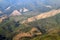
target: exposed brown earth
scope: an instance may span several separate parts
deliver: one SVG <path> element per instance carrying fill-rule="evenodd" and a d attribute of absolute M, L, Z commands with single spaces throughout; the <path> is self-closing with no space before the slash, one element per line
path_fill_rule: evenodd
<path fill-rule="evenodd" d="M 3 16 L 1 17 L 0 18 L 0 23 L 4 21 L 3 20 L 7 18 L 7 16 Z"/>
<path fill-rule="evenodd" d="M 56 10 L 53 10 L 48 12 L 42 13 L 36 16 L 29 18 L 28 19 L 21 22 L 22 24 L 25 23 L 33 22 L 33 21 L 42 19 L 47 18 L 52 16 L 56 16 L 55 15 L 60 13 L 60 9 Z"/>
<path fill-rule="evenodd" d="M 13 40 L 18 40 L 24 37 L 33 37 L 35 35 L 41 35 L 42 33 L 37 30 L 39 29 L 35 28 L 32 28 L 29 32 L 25 33 L 23 33 L 23 32 L 18 34 L 15 36 L 14 36 Z M 36 30 L 36 34 L 35 32 Z"/>
<path fill-rule="evenodd" d="M 2 20 L 0 17 L 0 22 L 1 24 Z"/>

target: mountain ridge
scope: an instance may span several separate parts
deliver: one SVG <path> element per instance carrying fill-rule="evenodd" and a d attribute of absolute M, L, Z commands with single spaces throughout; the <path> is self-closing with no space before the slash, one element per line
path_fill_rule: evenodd
<path fill-rule="evenodd" d="M 47 12 L 40 14 L 36 16 L 34 16 L 30 18 L 28 18 L 28 19 L 21 22 L 22 24 L 25 23 L 34 22 L 32 21 L 43 19 L 48 17 L 55 16 L 55 15 L 60 13 L 60 9 L 56 10 L 54 10 Z"/>

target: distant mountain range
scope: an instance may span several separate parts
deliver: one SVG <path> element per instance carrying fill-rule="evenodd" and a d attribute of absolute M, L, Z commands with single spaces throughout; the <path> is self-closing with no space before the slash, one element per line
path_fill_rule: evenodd
<path fill-rule="evenodd" d="M 59 3 L 60 5 L 60 0 L 1 0 L 0 3 L 0 11 L 5 14 L 9 15 L 15 10 L 21 11 L 20 10 L 22 9 L 21 15 L 22 13 L 23 15 L 23 8 L 29 9 L 27 10 L 32 11 L 44 12 L 49 11 L 53 9 L 59 9 L 60 7 Z M 1 15 L 1 14 L 0 13 L 0 15 Z"/>

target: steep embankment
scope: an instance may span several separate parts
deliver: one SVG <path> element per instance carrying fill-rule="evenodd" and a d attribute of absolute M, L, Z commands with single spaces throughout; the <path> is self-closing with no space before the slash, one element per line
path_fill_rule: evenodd
<path fill-rule="evenodd" d="M 42 13 L 36 16 L 29 18 L 28 19 L 21 22 L 22 24 L 25 23 L 33 22 L 33 21 L 42 19 L 47 18 L 52 16 L 56 16 L 55 15 L 60 13 L 60 9 L 56 10 L 52 10 L 48 12 Z"/>

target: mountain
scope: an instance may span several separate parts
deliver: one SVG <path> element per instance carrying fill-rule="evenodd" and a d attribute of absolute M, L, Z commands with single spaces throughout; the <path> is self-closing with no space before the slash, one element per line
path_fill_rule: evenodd
<path fill-rule="evenodd" d="M 2 11 L 0 11 L 0 14 L 2 14 Z"/>
<path fill-rule="evenodd" d="M 23 21 L 22 23 L 27 23 L 31 22 L 42 19 L 47 18 L 52 16 L 56 16 L 55 15 L 60 13 L 60 9 L 56 10 L 52 10 L 48 12 L 42 13 L 36 16 L 34 16 L 30 18 L 28 18 L 28 19 Z"/>
<path fill-rule="evenodd" d="M 15 10 L 9 15 L 12 16 L 18 16 L 22 14 L 18 11 L 16 10 Z"/>
<path fill-rule="evenodd" d="M 0 0 L 0 40 L 60 40 L 60 0 Z"/>
<path fill-rule="evenodd" d="M 9 15 L 15 10 L 21 11 L 19 10 L 24 8 L 28 9 L 30 11 L 35 11 L 42 12 L 51 11 L 49 10 L 60 8 L 60 4 L 59 6 L 60 1 L 58 0 L 52 1 L 54 0 L 31 0 L 33 1 L 29 0 L 25 1 L 27 0 L 4 0 L 0 1 L 0 6 L 1 4 L 0 9 L 1 11 L 6 14 Z M 43 11 L 43 9 L 44 9 L 44 10 Z"/>

